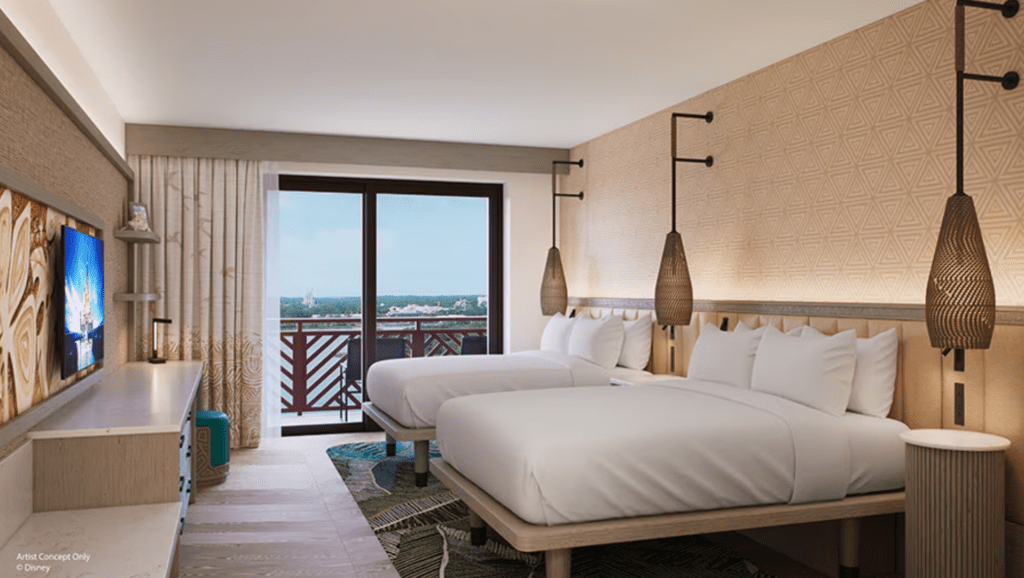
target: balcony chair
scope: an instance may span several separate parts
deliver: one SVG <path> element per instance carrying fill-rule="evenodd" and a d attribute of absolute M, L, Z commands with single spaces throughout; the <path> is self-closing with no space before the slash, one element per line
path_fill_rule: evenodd
<path fill-rule="evenodd" d="M 483 335 L 465 335 L 462 340 L 461 345 L 460 355 L 487 354 L 487 338 Z"/>
<path fill-rule="evenodd" d="M 341 416 L 344 422 L 348 422 L 348 410 L 353 409 L 361 409 L 362 402 L 361 338 L 352 338 L 347 345 L 347 361 L 342 371 L 340 404 L 341 408 Z M 405 339 L 401 337 L 378 337 L 376 341 L 376 360 L 396 359 L 405 357 Z"/>

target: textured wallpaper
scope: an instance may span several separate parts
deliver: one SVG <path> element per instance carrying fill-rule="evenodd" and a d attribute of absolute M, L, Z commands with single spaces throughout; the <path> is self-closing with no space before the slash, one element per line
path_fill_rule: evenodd
<path fill-rule="evenodd" d="M 953 37 L 954 0 L 931 0 L 575 147 L 571 158 L 585 157 L 586 167 L 563 178 L 563 191 L 586 190 L 584 202 L 561 201 L 561 245 L 571 296 L 652 298 L 663 241 L 671 226 L 670 112 L 715 113 L 714 123 L 679 118 L 679 157 L 715 156 L 714 167 L 679 163 L 677 216 L 693 280 L 695 299 L 907 303 L 923 304 L 927 279 L 946 198 L 955 191 L 955 79 Z M 1024 306 L 1024 87 L 1007 92 L 995 84 L 968 81 L 966 96 L 966 190 L 975 200 L 994 276 L 998 305 Z M 967 71 L 998 76 L 1010 70 L 1024 71 L 1024 14 L 1008 21 L 992 10 L 967 9 Z M 702 61 L 713 67 L 713 51 Z"/>

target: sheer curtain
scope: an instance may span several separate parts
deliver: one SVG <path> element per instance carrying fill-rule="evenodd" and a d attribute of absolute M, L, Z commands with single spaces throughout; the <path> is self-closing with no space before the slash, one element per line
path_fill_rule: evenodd
<path fill-rule="evenodd" d="M 145 336 L 137 345 L 137 357 L 148 350 L 149 320 L 152 316 L 171 318 L 164 345 L 168 359 L 204 360 L 206 364 L 198 401 L 199 408 L 223 411 L 229 416 L 231 447 L 258 447 L 261 431 L 264 282 L 263 273 L 264 192 L 262 182 L 264 165 L 256 161 L 184 158 L 129 155 L 128 162 L 135 173 L 134 200 L 149 208 L 151 226 L 162 242 L 154 247 L 151 258 L 144 258 L 140 266 L 150 273 L 147 286 L 160 297 L 141 317 L 138 334 Z"/>
<path fill-rule="evenodd" d="M 263 354 L 263 409 L 262 432 L 263 437 L 281 437 L 281 360 L 279 264 L 279 194 L 277 173 L 264 174 L 264 201 L 265 227 L 264 231 L 265 247 L 264 307 Z"/>

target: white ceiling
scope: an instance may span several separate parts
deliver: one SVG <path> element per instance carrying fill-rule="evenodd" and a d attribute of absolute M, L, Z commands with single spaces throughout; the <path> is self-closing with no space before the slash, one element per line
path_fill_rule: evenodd
<path fill-rule="evenodd" d="M 49 0 L 126 122 L 537 146 L 570 147 L 901 10 L 922 0 Z"/>

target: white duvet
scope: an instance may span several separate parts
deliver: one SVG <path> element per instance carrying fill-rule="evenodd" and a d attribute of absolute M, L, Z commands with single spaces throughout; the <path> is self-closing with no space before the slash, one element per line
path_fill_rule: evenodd
<path fill-rule="evenodd" d="M 805 502 L 840 499 L 851 493 L 903 488 L 903 444 L 897 433 L 908 428 L 900 422 L 848 414 L 840 418 L 766 393 L 705 382 L 675 379 L 618 388 L 516 392 L 453 399 L 442 407 L 438 415 L 437 438 L 442 457 L 473 482 L 527 522 L 545 525 L 763 504 Z"/>
<path fill-rule="evenodd" d="M 610 379 L 618 370 L 650 376 L 650 373 L 620 369 L 608 370 L 574 356 L 546 351 L 525 351 L 512 354 L 498 355 L 447 356 L 414 358 L 379 361 L 369 368 L 366 383 L 368 397 L 373 404 L 406 427 L 417 428 L 434 427 L 438 410 L 442 403 L 450 399 L 473 394 L 522 390 L 610 385 Z"/>

